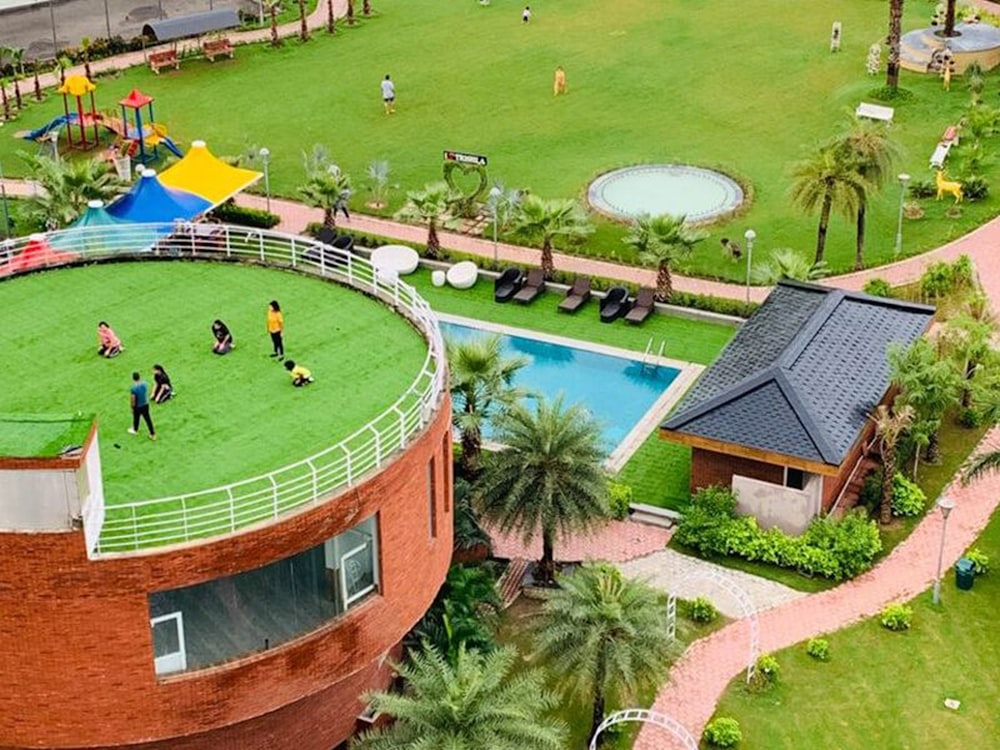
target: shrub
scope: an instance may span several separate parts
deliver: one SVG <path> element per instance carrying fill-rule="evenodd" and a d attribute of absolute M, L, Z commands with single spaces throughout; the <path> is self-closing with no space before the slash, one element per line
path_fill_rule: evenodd
<path fill-rule="evenodd" d="M 980 576 L 987 574 L 990 569 L 990 557 L 976 546 L 966 552 L 965 557 L 973 564 L 973 571 L 975 575 Z"/>
<path fill-rule="evenodd" d="M 281 220 L 279 216 L 263 210 L 239 206 L 231 202 L 226 202 L 215 208 L 212 212 L 212 216 L 222 222 L 245 226 L 268 229 L 277 225 Z"/>
<path fill-rule="evenodd" d="M 709 623 L 714 621 L 718 616 L 718 612 L 711 601 L 703 597 L 698 597 L 691 602 L 689 616 L 692 621 L 702 623 Z"/>
<path fill-rule="evenodd" d="M 883 469 L 879 467 L 867 475 L 864 480 L 862 486 L 859 496 L 858 505 L 866 510 L 871 516 L 880 505 L 882 497 L 881 493 L 882 491 L 881 486 Z"/>
<path fill-rule="evenodd" d="M 633 490 L 631 486 L 625 483 L 614 481 L 609 481 L 608 485 L 609 495 L 609 508 L 611 516 L 618 520 L 624 520 L 629 516 L 630 504 L 633 500 Z"/>
<path fill-rule="evenodd" d="M 976 175 L 965 178 L 962 190 L 964 199 L 973 202 L 986 199 L 989 194 L 989 183 L 984 177 Z"/>
<path fill-rule="evenodd" d="M 880 278 L 871 278 L 863 287 L 863 292 L 870 295 L 887 298 L 893 298 L 892 286 L 885 280 Z"/>
<path fill-rule="evenodd" d="M 914 517 L 921 514 L 926 506 L 926 496 L 919 486 L 908 479 L 902 474 L 898 472 L 893 476 L 892 505 L 892 512 L 894 516 Z"/>
<path fill-rule="evenodd" d="M 916 199 L 924 199 L 936 196 L 936 186 L 931 180 L 915 180 L 910 183 L 908 191 L 910 197 Z"/>
<path fill-rule="evenodd" d="M 756 663 L 756 667 L 753 678 L 751 682 L 751 687 L 757 690 L 766 690 L 777 683 L 780 670 L 779 664 L 776 658 L 770 654 L 764 654 L 759 657 Z"/>
<path fill-rule="evenodd" d="M 937 298 L 947 295 L 953 287 L 953 273 L 951 265 L 946 262 L 938 262 L 929 266 L 920 279 L 920 293 L 925 298 Z"/>
<path fill-rule="evenodd" d="M 727 748 L 735 747 L 742 741 L 742 734 L 739 723 L 735 718 L 727 717 L 719 717 L 709 722 L 704 731 L 704 738 L 712 747 Z"/>
<path fill-rule="evenodd" d="M 913 93 L 906 89 L 898 87 L 883 86 L 868 91 L 868 97 L 881 101 L 893 101 L 900 102 L 909 100 L 913 97 Z"/>
<path fill-rule="evenodd" d="M 806 651 L 809 656 L 821 661 L 828 661 L 830 657 L 829 648 L 829 642 L 824 638 L 812 638 L 807 642 Z"/>
<path fill-rule="evenodd" d="M 958 415 L 958 422 L 960 426 L 969 429 L 978 427 L 984 424 L 985 416 L 979 409 L 973 408 L 963 408 Z"/>
<path fill-rule="evenodd" d="M 907 630 L 911 627 L 913 612 L 911 608 L 902 604 L 896 603 L 885 606 L 880 614 L 880 623 L 887 629 L 895 632 L 899 632 Z"/>

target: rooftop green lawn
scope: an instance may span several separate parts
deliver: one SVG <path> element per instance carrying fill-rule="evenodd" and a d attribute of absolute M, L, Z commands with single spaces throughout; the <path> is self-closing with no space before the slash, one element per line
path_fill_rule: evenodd
<path fill-rule="evenodd" d="M 94 421 L 91 416 L 46 414 L 35 415 L 27 414 L 0 414 L 0 457 L 31 458 L 48 458 L 60 455 L 65 449 L 82 446 Z"/>
<path fill-rule="evenodd" d="M 106 498 L 109 505 L 196 491 L 256 476 L 305 458 L 344 439 L 388 408 L 416 379 L 428 350 L 424 339 L 405 319 L 367 296 L 340 285 L 290 272 L 238 264 L 170 261 L 118 263 L 49 271 L 0 282 L 0 303 L 5 315 L 4 365 L 0 370 L 0 413 L 61 416 L 78 411 L 97 415 Z M 132 371 L 139 371 L 151 385 L 153 364 L 163 364 L 178 395 L 163 405 L 150 405 L 158 441 L 126 433 L 131 424 L 129 397 Z M 277 298 L 285 315 L 287 355 L 311 370 L 317 382 L 305 388 L 293 388 L 285 368 L 269 356 L 272 347 L 265 327 L 267 303 Z M 123 353 L 107 360 L 97 355 L 96 325 L 100 320 L 108 321 L 124 343 Z M 211 325 L 215 318 L 223 319 L 234 334 L 236 348 L 226 356 L 213 355 Z M 25 442 L 30 449 L 53 444 L 39 439 Z"/>
<path fill-rule="evenodd" d="M 814 250 L 817 215 L 803 216 L 788 202 L 789 166 L 848 125 L 850 114 L 885 78 L 864 74 L 868 46 L 886 37 L 887 5 L 863 0 L 819 0 L 810 3 L 758 0 L 751 9 L 682 0 L 535 0 L 530 24 L 520 22 L 520 5 L 432 0 L 379 0 L 376 16 L 351 27 L 341 24 L 335 37 L 318 31 L 306 45 L 289 38 L 279 50 L 263 45 L 238 48 L 235 60 L 214 63 L 185 59 L 180 70 L 154 75 L 144 65 L 98 81 L 97 107 L 117 112 L 117 102 L 135 86 L 156 97 L 155 116 L 179 145 L 203 137 L 215 153 L 234 155 L 269 147 L 271 190 L 292 197 L 304 179 L 302 152 L 323 143 L 355 182 L 354 208 L 367 201 L 365 168 L 373 159 L 388 159 L 392 168 L 391 211 L 401 204 L 405 191 L 441 178 L 442 149 L 459 149 L 488 155 L 490 175 L 548 198 L 582 196 L 589 181 L 603 171 L 636 163 L 681 162 L 721 168 L 754 186 L 754 203 L 743 217 L 714 227 L 689 264 L 692 272 L 735 280 L 745 279 L 745 264 L 724 262 L 718 239 L 742 236 L 748 226 L 757 230 L 756 262 L 778 247 Z M 969 99 L 959 78 L 946 93 L 937 78 L 903 71 L 901 84 L 914 93 L 911 100 L 897 104 L 892 130 L 906 152 L 898 168 L 920 179 L 933 179 L 927 161 L 945 127 L 956 122 Z M 923 201 L 927 217 L 904 226 L 904 255 L 926 250 L 962 234 L 998 212 L 997 190 L 987 201 L 963 204 L 957 218 L 946 217 L 949 202 Z M 873 198 L 868 211 L 868 263 L 892 259 L 900 190 L 894 182 Z M 854 224 L 836 214 L 829 230 L 828 261 L 833 272 L 852 267 Z M 599 220 L 599 229 L 579 251 L 631 258 L 619 224 Z M 32 105 L 6 133 L 39 126 L 64 111 L 61 96 L 50 96 L 44 104 Z M 3 136 L 0 151 L 6 173 L 24 172 L 15 150 L 35 151 L 35 144 Z M 388 117 L 383 110 L 378 83 L 388 72 L 397 84 L 397 113 Z M 906 4 L 905 30 L 928 24 L 930 11 L 925 3 Z M 843 22 L 843 51 L 832 55 L 828 49 L 832 19 Z M 560 64 L 567 71 L 569 94 L 552 96 L 553 69 Z M 996 159 L 983 173 L 992 184 L 1000 175 Z M 989 74 L 984 102 L 995 96 L 996 74 Z M 953 177 L 959 167 L 953 155 L 948 165 Z"/>

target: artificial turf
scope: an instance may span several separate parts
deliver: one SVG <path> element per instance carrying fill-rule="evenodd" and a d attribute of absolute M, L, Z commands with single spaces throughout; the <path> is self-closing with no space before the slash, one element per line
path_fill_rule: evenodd
<path fill-rule="evenodd" d="M 50 458 L 82 446 L 93 424 L 93 417 L 80 414 L 69 415 L 49 414 L 0 414 L 0 457 L 29 458 Z"/>
<path fill-rule="evenodd" d="M 237 264 L 173 261 L 101 265 L 45 272 L 0 282 L 0 304 L 5 316 L 4 365 L 0 370 L 0 413 L 96 413 L 98 422 L 107 505 L 195 491 L 255 476 L 304 458 L 338 442 L 388 408 L 416 380 L 428 346 L 415 329 L 388 308 L 353 290 L 295 273 Z M 133 370 L 138 370 L 152 384 L 151 365 L 163 364 L 178 394 L 172 401 L 151 408 L 159 440 L 130 435 L 129 389 Z M 287 355 L 311 369 L 317 382 L 305 388 L 293 388 L 284 367 L 268 356 L 272 350 L 265 328 L 265 309 L 269 300 L 278 299 L 285 314 Z M 97 356 L 96 324 L 107 319 L 126 347 L 116 359 Z M 227 356 L 213 355 L 210 325 L 215 318 L 222 318 L 234 333 L 236 348 Z"/>

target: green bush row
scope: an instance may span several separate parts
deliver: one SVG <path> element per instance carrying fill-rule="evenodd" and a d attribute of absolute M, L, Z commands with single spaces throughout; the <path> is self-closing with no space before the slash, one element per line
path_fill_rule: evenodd
<path fill-rule="evenodd" d="M 244 207 L 228 201 L 215 208 L 211 213 L 211 217 L 221 222 L 258 228 L 270 229 L 277 225 L 281 220 L 278 215 L 259 209 Z"/>
<path fill-rule="evenodd" d="M 675 536 L 679 543 L 696 551 L 703 556 L 734 556 L 797 570 L 808 575 L 817 575 L 837 581 L 851 578 L 870 568 L 875 556 L 882 547 L 877 525 L 862 513 L 849 513 L 838 521 L 816 518 L 801 536 L 791 536 L 776 528 L 762 530 L 753 516 L 736 516 L 736 497 L 730 489 L 715 486 L 701 489 L 695 494 Z"/>

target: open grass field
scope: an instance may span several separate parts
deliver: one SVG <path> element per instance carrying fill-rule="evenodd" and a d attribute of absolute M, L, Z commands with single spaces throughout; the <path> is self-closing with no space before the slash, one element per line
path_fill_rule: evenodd
<path fill-rule="evenodd" d="M 1000 670 L 1000 639 L 996 639 L 996 612 L 1000 599 L 1000 575 L 996 571 L 977 579 L 971 592 L 957 591 L 950 570 L 942 590 L 942 606 L 934 607 L 928 591 L 909 603 L 915 611 L 911 631 L 893 634 L 873 619 L 829 635 L 831 660 L 825 664 L 808 657 L 802 644 L 776 654 L 781 666 L 780 684 L 769 693 L 748 695 L 738 679 L 733 682 L 718 707 L 717 715 L 735 716 L 744 730 L 740 750 L 777 750 L 797 748 L 837 748 L 841 750 L 922 750 L 926 748 L 995 748 L 1000 727 L 1000 685 L 995 678 Z M 1000 559 L 1000 516 L 996 514 L 976 545 L 996 560 Z M 961 708 L 954 712 L 942 705 L 945 697 L 961 700 Z"/>
<path fill-rule="evenodd" d="M 0 306 L 4 311 L 4 365 L 0 370 L 0 413 L 64 414 L 80 412 L 97 414 L 106 497 L 109 505 L 204 489 L 271 471 L 335 444 L 382 412 L 405 392 L 420 371 L 427 349 L 425 341 L 404 319 L 362 294 L 334 284 L 288 272 L 227 264 L 176 262 L 138 262 L 56 270 L 0 282 Z M 129 435 L 131 372 L 137 369 L 152 384 L 152 364 L 163 364 L 174 384 L 177 398 L 151 409 L 159 440 Z M 266 306 L 270 299 L 279 299 L 286 317 L 286 354 L 311 369 L 317 382 L 303 389 L 292 388 L 287 371 L 273 359 L 265 325 Z M 108 360 L 97 356 L 96 324 L 107 319 L 126 346 L 121 356 Z M 232 329 L 237 346 L 228 356 L 213 355 L 210 325 L 218 316 Z"/>
<path fill-rule="evenodd" d="M 689 271 L 736 280 L 745 278 L 745 264 L 722 262 L 719 238 L 740 237 L 748 226 L 757 230 L 756 262 L 775 248 L 790 247 L 810 253 L 815 245 L 816 216 L 804 217 L 788 203 L 789 165 L 847 126 L 849 112 L 884 80 L 863 72 L 868 45 L 886 36 L 887 5 L 866 0 L 822 0 L 806 4 L 761 0 L 748 9 L 721 3 L 633 0 L 536 0 L 530 24 L 520 23 L 520 4 L 499 0 L 488 6 L 432 0 L 380 0 L 374 17 L 331 37 L 319 32 L 306 46 L 291 39 L 278 51 L 262 45 L 239 49 L 235 60 L 212 64 L 186 59 L 180 70 L 155 76 L 146 68 L 133 68 L 116 79 L 100 79 L 96 95 L 99 109 L 111 109 L 134 86 L 156 96 L 156 116 L 179 144 L 203 137 L 217 154 L 237 154 L 266 145 L 271 151 L 271 188 L 291 197 L 304 179 L 301 153 L 320 142 L 355 180 L 355 209 L 365 202 L 365 166 L 376 158 L 389 160 L 398 185 L 389 209 L 399 207 L 405 191 L 440 178 L 442 149 L 466 150 L 489 155 L 491 176 L 546 197 L 582 196 L 589 181 L 602 171 L 639 162 L 683 162 L 720 168 L 752 184 L 756 200 L 744 217 L 715 227 L 691 259 Z M 904 72 L 902 82 L 914 98 L 898 105 L 893 131 L 906 153 L 898 168 L 918 178 L 932 178 L 926 161 L 945 127 L 955 122 L 969 98 L 960 80 L 946 93 L 935 78 Z M 925 250 L 960 235 L 999 211 L 996 197 L 964 205 L 958 218 L 945 218 L 946 202 L 925 201 L 926 218 L 905 224 L 904 254 Z M 892 184 L 874 198 L 868 213 L 869 263 L 891 259 L 900 191 Z M 836 215 L 830 229 L 828 258 L 834 271 L 849 269 L 853 256 L 853 224 Z M 578 252 L 629 257 L 620 225 L 600 220 L 598 230 Z M 37 127 L 63 111 L 61 97 L 49 97 L 3 131 Z M 378 84 L 387 72 L 397 81 L 398 109 L 391 118 L 383 113 Z M 34 144 L 0 137 L 0 156 L 9 175 L 24 171 L 13 152 Z M 908 2 L 904 30 L 926 25 L 933 6 Z M 567 69 L 569 94 L 554 100 L 551 90 L 552 71 L 559 64 Z M 830 54 L 827 44 L 832 20 L 843 21 L 843 52 Z M 996 75 L 989 76 L 984 101 L 995 100 Z M 985 173 L 995 181 L 1000 171 L 995 163 Z"/>
<path fill-rule="evenodd" d="M 88 436 L 94 419 L 85 415 L 23 414 L 0 415 L 0 456 L 20 458 L 50 458 L 58 456 L 68 449 L 82 446 Z"/>

